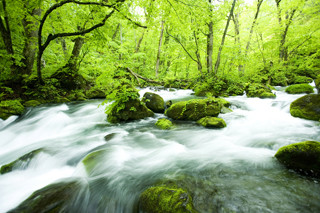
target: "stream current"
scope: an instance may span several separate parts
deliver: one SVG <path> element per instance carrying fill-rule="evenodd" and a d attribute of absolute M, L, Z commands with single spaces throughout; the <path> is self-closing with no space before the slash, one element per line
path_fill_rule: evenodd
<path fill-rule="evenodd" d="M 228 123 L 226 128 L 218 130 L 201 128 L 194 122 L 177 122 L 174 130 L 159 130 L 154 124 L 164 114 L 155 114 L 154 117 L 132 122 L 119 124 L 111 124 L 107 122 L 103 106 L 98 107 L 102 100 L 45 105 L 30 108 L 20 117 L 12 116 L 5 121 L 0 120 L 0 166 L 7 164 L 32 151 L 41 148 L 45 150 L 30 160 L 27 165 L 0 176 L 0 212 L 6 212 L 16 207 L 35 191 L 53 183 L 75 178 L 81 180 L 82 184 L 76 203 L 70 205 L 75 212 L 136 212 L 140 193 L 162 179 L 180 179 L 192 195 L 195 208 L 201 212 L 320 212 L 320 189 L 319 180 L 301 176 L 282 167 L 273 156 L 280 147 L 297 142 L 308 140 L 320 141 L 320 124 L 316 122 L 292 117 L 289 112 L 290 103 L 303 95 L 290 95 L 285 93 L 281 87 L 277 87 L 276 99 L 247 98 L 246 95 L 226 98 L 232 105 L 232 113 L 218 115 Z M 91 152 L 100 149 L 106 149 L 104 161 L 99 162 L 95 175 L 88 176 L 81 160 Z M 171 92 L 164 90 L 155 91 L 148 88 L 140 91 L 141 97 L 147 90 L 161 95 L 166 100 L 176 101 L 194 98 L 191 90 L 178 90 Z"/>

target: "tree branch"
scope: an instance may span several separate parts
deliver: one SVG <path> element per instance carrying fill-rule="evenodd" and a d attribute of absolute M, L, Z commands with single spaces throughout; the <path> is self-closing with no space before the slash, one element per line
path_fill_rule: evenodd
<path fill-rule="evenodd" d="M 158 84 L 161 85 L 164 83 L 162 82 L 157 81 L 150 79 L 146 78 L 138 74 L 133 72 L 130 68 L 127 68 L 125 69 L 133 75 L 135 76 L 133 77 L 139 78 L 147 82 L 152 83 Z"/>

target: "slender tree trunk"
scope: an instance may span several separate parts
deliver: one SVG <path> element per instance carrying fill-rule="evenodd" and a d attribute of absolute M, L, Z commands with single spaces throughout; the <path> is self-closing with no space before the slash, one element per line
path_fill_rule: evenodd
<path fill-rule="evenodd" d="M 120 27 L 120 22 L 117 26 L 115 31 L 112 37 L 112 39 L 113 41 L 116 37 L 119 31 Z"/>
<path fill-rule="evenodd" d="M 234 23 L 235 33 L 235 43 L 236 47 L 238 44 L 238 54 L 240 57 L 242 53 L 241 48 L 240 37 L 240 33 L 239 18 L 238 20 L 239 15 L 238 12 L 237 14 L 232 16 L 232 19 Z M 239 75 L 243 75 L 244 74 L 243 71 L 244 71 L 243 68 L 242 61 L 239 60 L 238 69 L 238 71 Z"/>
<path fill-rule="evenodd" d="M 207 44 L 207 71 L 208 73 L 212 73 L 213 69 L 213 63 L 212 59 L 213 49 L 213 23 L 211 19 L 210 22 L 208 24 Z M 210 14 L 209 16 L 212 20 L 212 10 L 211 8 L 212 0 L 209 0 L 210 8 L 209 10 Z"/>
<path fill-rule="evenodd" d="M 122 46 L 123 42 L 123 37 L 122 30 L 122 26 L 120 23 L 119 27 L 120 37 L 120 43 Z M 122 60 L 122 53 L 120 53 L 119 56 L 119 60 Z"/>
<path fill-rule="evenodd" d="M 236 1 L 237 0 L 233 0 L 232 6 L 229 14 L 225 29 L 223 35 L 221 43 L 219 49 L 217 58 L 214 70 L 215 75 L 217 75 L 218 70 L 219 68 L 222 49 L 224 45 L 225 39 L 229 25 L 231 18 L 233 14 L 234 9 Z"/>
<path fill-rule="evenodd" d="M 37 49 L 37 45 L 38 27 L 39 23 L 36 21 L 28 21 L 28 17 L 26 16 L 25 16 L 22 21 L 23 26 L 25 31 L 26 38 L 25 45 L 23 51 L 23 55 L 24 57 L 23 62 L 25 65 L 25 71 L 24 69 L 25 74 L 31 74 L 35 60 L 36 53 Z M 40 8 L 36 8 L 32 11 L 31 15 L 39 18 L 41 14 L 41 10 Z"/>
<path fill-rule="evenodd" d="M 157 79 L 158 77 L 159 68 L 160 60 L 161 48 L 163 36 L 164 28 L 164 21 L 162 21 L 161 24 L 161 28 L 159 41 L 158 50 L 156 62 L 156 68 L 155 73 Z"/>
<path fill-rule="evenodd" d="M 74 40 L 74 44 L 73 48 L 72 53 L 65 67 L 69 67 L 72 71 L 76 71 L 78 70 L 77 65 L 79 58 L 82 46 L 83 46 L 84 42 L 84 38 L 82 37 L 78 37 Z"/>
<path fill-rule="evenodd" d="M 141 45 L 143 39 L 145 34 L 145 30 L 143 30 L 143 32 L 139 40 L 138 41 L 137 45 L 136 46 L 135 53 L 138 53 L 140 49 Z"/>
<path fill-rule="evenodd" d="M 279 56 L 281 61 L 287 61 L 288 59 L 288 49 L 286 45 L 285 44 L 288 31 L 289 27 L 292 22 L 293 17 L 296 11 L 296 9 L 293 9 L 291 13 L 286 16 L 287 23 L 285 24 L 285 28 L 283 32 L 282 31 L 280 46 L 280 54 Z"/>
<path fill-rule="evenodd" d="M 196 51 L 195 51 L 197 59 L 198 71 L 200 72 L 201 76 L 202 77 L 203 77 L 202 66 L 201 60 L 201 56 L 199 52 L 198 37 L 197 39 L 196 33 L 194 30 L 193 34 L 194 32 L 194 38 L 196 46 Z"/>

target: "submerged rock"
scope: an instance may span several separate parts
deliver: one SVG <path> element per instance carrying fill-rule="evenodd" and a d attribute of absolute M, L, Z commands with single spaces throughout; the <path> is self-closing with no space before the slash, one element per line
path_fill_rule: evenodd
<path fill-rule="evenodd" d="M 111 151 L 108 149 L 99 149 L 101 150 L 94 151 L 88 154 L 82 161 L 83 164 L 87 173 L 89 176 L 93 176 L 98 175 L 106 171 L 103 170 L 103 165 L 101 168 L 101 165 L 105 162 L 107 154 Z"/>
<path fill-rule="evenodd" d="M 148 117 L 152 117 L 154 114 L 151 110 L 146 107 L 139 99 L 130 99 L 124 103 L 120 103 L 123 105 L 119 111 L 119 105 L 117 104 L 112 106 L 112 110 L 111 108 L 109 115 L 108 113 L 107 120 L 111 123 L 117 123 L 123 121 L 137 120 L 142 119 Z"/>
<path fill-rule="evenodd" d="M 313 87 L 311 85 L 307 84 L 294 84 L 296 85 L 292 85 L 286 88 L 285 92 L 290 93 L 288 94 L 292 94 L 309 93 L 313 93 L 314 91 L 313 92 Z"/>
<path fill-rule="evenodd" d="M 297 117 L 304 118 L 306 119 L 319 121 L 320 119 L 320 94 L 309 94 L 311 95 L 306 95 L 298 99 L 291 103 L 290 108 L 290 112 L 292 116 Z"/>
<path fill-rule="evenodd" d="M 22 169 L 26 168 L 29 164 L 30 161 L 37 155 L 44 150 L 42 149 L 36 149 L 38 150 L 34 150 L 22 156 L 16 160 L 8 164 L 2 166 L 0 170 L 0 174 L 4 174 L 12 171 L 16 169 Z"/>
<path fill-rule="evenodd" d="M 293 144 L 285 146 L 279 149 L 275 155 L 278 161 L 283 164 L 290 169 L 292 169 L 300 173 L 310 176 L 316 177 L 320 177 L 320 142 L 312 141 L 306 141 L 302 142 Z"/>
<path fill-rule="evenodd" d="M 148 92 L 146 92 L 143 97 L 143 99 L 147 107 L 151 110 L 156 113 L 163 113 L 165 109 L 164 105 L 165 105 L 163 98 L 159 95 L 154 93 Z"/>
<path fill-rule="evenodd" d="M 108 135 L 104 136 L 104 140 L 107 141 L 109 141 L 114 138 L 117 134 L 118 133 L 109 133 L 111 134 L 106 134 Z"/>
<path fill-rule="evenodd" d="M 75 210 L 74 207 L 78 204 L 75 203 L 77 195 L 81 189 L 81 185 L 80 181 L 74 180 L 70 180 L 66 182 L 55 183 L 47 186 L 41 189 L 36 191 L 24 201 L 17 207 L 9 211 L 11 213 L 30 212 L 70 212 Z M 77 200 L 79 205 L 81 201 Z"/>
<path fill-rule="evenodd" d="M 11 116 L 14 115 L 21 115 L 24 111 L 25 108 L 24 107 L 19 100 L 8 100 L 6 101 L 1 101 L 0 104 L 0 118 L 4 120 L 5 120 Z"/>
<path fill-rule="evenodd" d="M 207 117 L 202 118 L 197 121 L 198 124 L 205 127 L 210 128 L 222 128 L 226 127 L 226 123 L 225 122 L 222 118 L 212 117 L 207 116 Z"/>
<path fill-rule="evenodd" d="M 218 116 L 220 112 L 222 107 L 220 102 L 218 101 L 220 100 L 214 99 L 209 98 L 207 99 L 193 99 L 188 101 L 184 101 L 173 104 L 171 107 L 166 110 L 165 114 L 170 118 L 177 120 L 190 120 L 195 121 L 207 116 L 214 116 L 214 117 Z"/>
<path fill-rule="evenodd" d="M 174 185 L 159 185 L 161 186 L 156 186 L 149 188 L 143 192 L 140 196 L 139 203 L 139 210 L 143 212 L 150 213 L 155 212 L 179 213 L 186 212 L 198 212 L 194 208 L 192 203 L 192 199 L 189 193 L 185 190 Z"/>
<path fill-rule="evenodd" d="M 247 85 L 246 89 L 245 89 L 247 97 L 251 97 L 268 98 L 275 98 L 276 96 L 276 95 L 272 93 L 271 89 L 266 86 L 265 86 L 262 84 L 255 83 Z"/>
<path fill-rule="evenodd" d="M 173 126 L 172 122 L 170 120 L 163 118 L 159 119 L 155 124 L 156 126 L 162 129 L 167 130 L 172 128 Z"/>

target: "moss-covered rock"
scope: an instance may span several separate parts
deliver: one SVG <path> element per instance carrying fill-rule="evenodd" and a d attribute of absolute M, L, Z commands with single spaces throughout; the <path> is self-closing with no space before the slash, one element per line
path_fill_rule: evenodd
<path fill-rule="evenodd" d="M 320 142 L 312 141 L 306 141 L 302 142 L 293 144 L 280 148 L 275 155 L 278 161 L 285 165 L 287 167 L 303 174 L 310 176 L 316 177 L 320 177 Z"/>
<path fill-rule="evenodd" d="M 86 87 L 87 82 L 83 76 L 77 72 L 67 67 L 66 68 L 62 68 L 56 71 L 56 72 L 50 77 L 58 80 L 58 84 L 57 87 L 60 88 L 68 90 L 82 89 Z"/>
<path fill-rule="evenodd" d="M 81 189 L 81 182 L 74 180 L 72 181 L 68 181 L 59 183 L 55 183 L 47 186 L 41 189 L 36 191 L 24 201 L 17 207 L 9 211 L 10 213 L 27 212 L 48 212 L 52 213 L 59 212 L 70 212 L 74 211 L 73 207 L 75 200 Z"/>
<path fill-rule="evenodd" d="M 143 99 L 147 107 L 151 110 L 156 113 L 163 113 L 165 109 L 164 104 L 165 106 L 163 98 L 159 95 L 154 93 L 148 92 L 146 92 L 143 97 Z"/>
<path fill-rule="evenodd" d="M 41 103 L 41 102 L 37 100 L 28 100 L 30 101 L 26 101 L 23 105 L 26 107 L 34 107 L 42 104 Z"/>
<path fill-rule="evenodd" d="M 222 128 L 226 127 L 226 125 L 225 121 L 221 118 L 207 116 L 207 117 L 202 118 L 197 121 L 198 124 L 207 128 Z"/>
<path fill-rule="evenodd" d="M 287 87 L 285 91 L 290 94 L 295 94 L 306 93 L 310 94 L 308 93 L 313 93 L 313 87 L 311 85 L 307 84 L 294 84 L 296 85 L 292 85 L 288 87 Z"/>
<path fill-rule="evenodd" d="M 168 108 L 172 105 L 172 101 L 170 100 L 166 101 L 165 105 L 166 103 L 166 108 Z"/>
<path fill-rule="evenodd" d="M 1 101 L 0 104 L 0 118 L 4 120 L 5 120 L 12 115 L 21 115 L 24 111 L 25 108 L 24 107 L 19 100 L 9 100 L 5 101 Z"/>
<path fill-rule="evenodd" d="M 251 97 L 268 98 L 275 98 L 276 96 L 276 95 L 272 93 L 271 89 L 266 86 L 262 84 L 254 83 L 250 84 L 249 83 L 246 87 L 246 93 L 247 97 Z"/>
<path fill-rule="evenodd" d="M 105 92 L 101 89 L 94 87 L 90 88 L 86 93 L 86 95 L 88 99 L 105 99 L 106 97 L 106 96 Z"/>
<path fill-rule="evenodd" d="M 161 129 L 167 130 L 172 128 L 173 126 L 173 124 L 170 120 L 164 118 L 158 119 L 158 121 L 154 124 Z"/>
<path fill-rule="evenodd" d="M 291 103 L 290 108 L 290 112 L 292 116 L 306 119 L 319 121 L 320 119 L 320 94 L 309 94 L 311 95 L 306 95 L 298 99 Z"/>
<path fill-rule="evenodd" d="M 56 103 L 64 103 L 69 102 L 71 101 L 67 98 L 65 97 L 56 97 L 54 101 Z"/>
<path fill-rule="evenodd" d="M 106 149 L 103 149 L 99 150 L 92 152 L 85 157 L 82 161 L 83 164 L 88 175 L 100 174 L 99 168 L 99 164 L 100 162 L 104 162 L 106 154 L 108 153 L 108 150 Z"/>
<path fill-rule="evenodd" d="M 194 99 L 187 101 L 178 102 L 174 104 L 169 108 L 167 109 L 165 113 L 168 117 L 173 119 L 176 120 L 190 120 L 195 121 L 207 116 L 214 116 L 214 117 L 218 116 L 221 110 L 222 106 L 218 99 L 207 98 L 209 99 Z"/>
<path fill-rule="evenodd" d="M 164 212 L 169 213 L 196 212 L 193 206 L 192 202 L 192 198 L 188 192 L 188 191 L 173 185 L 162 185 L 151 187 L 147 189 L 140 195 L 139 204 L 139 210 L 143 212 L 150 213 L 160 213 Z"/>
<path fill-rule="evenodd" d="M 16 169 L 23 169 L 27 167 L 32 159 L 41 152 L 44 150 L 42 149 L 36 149 L 38 150 L 34 150 L 22 156 L 16 160 L 12 162 L 2 166 L 0 169 L 0 174 L 4 174 L 12 171 Z"/>
<path fill-rule="evenodd" d="M 144 103 L 143 103 L 138 99 L 129 99 L 129 100 L 123 103 L 115 103 L 115 104 L 110 107 L 112 107 L 109 114 L 108 113 L 107 120 L 111 123 L 119 123 L 117 122 L 136 120 L 142 119 L 148 117 L 152 117 L 154 114 L 151 110 L 146 107 Z M 120 108 L 119 104 L 120 105 L 122 106 Z"/>

